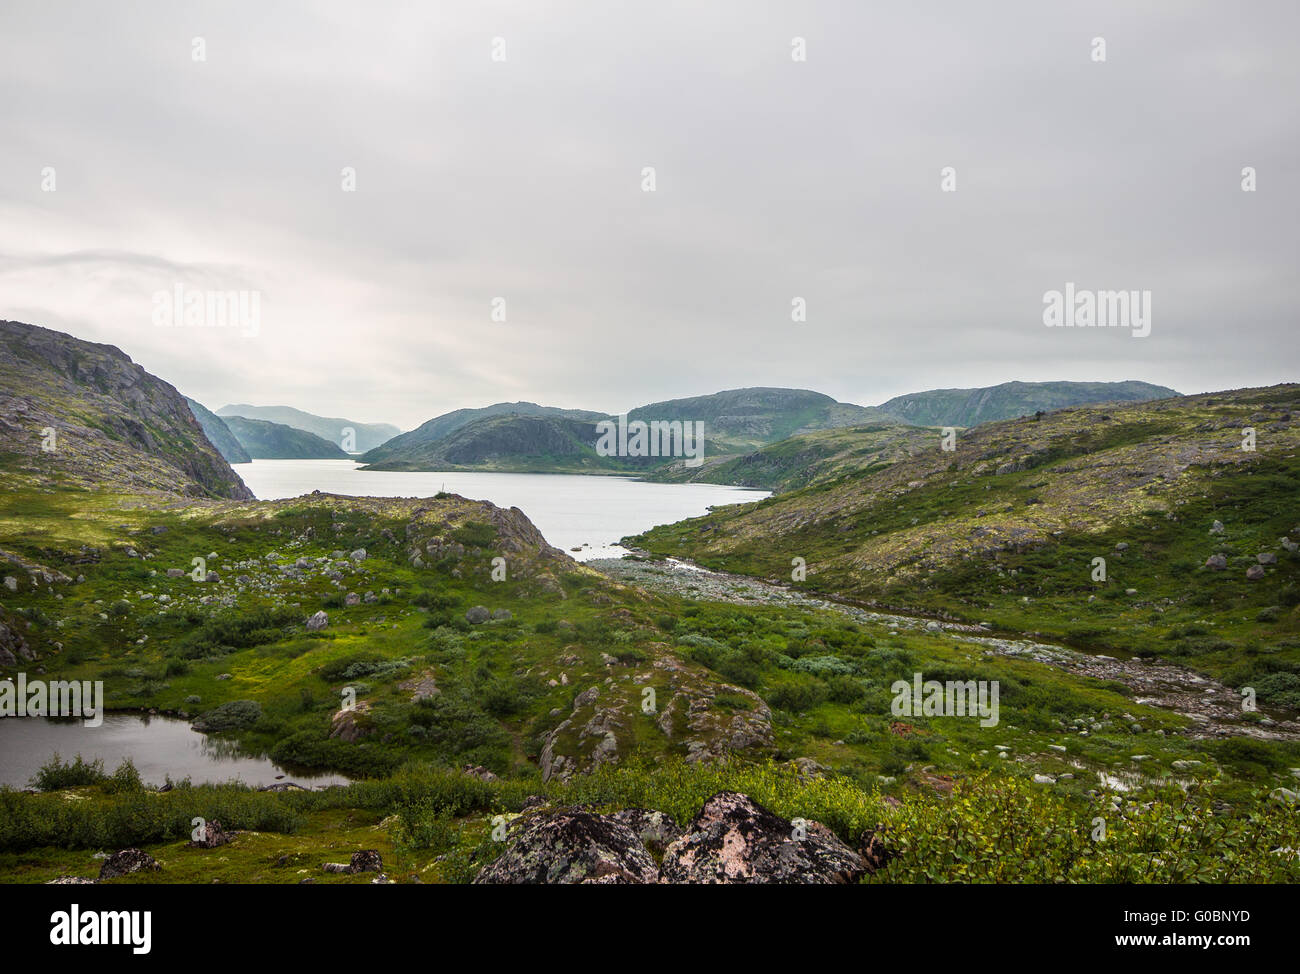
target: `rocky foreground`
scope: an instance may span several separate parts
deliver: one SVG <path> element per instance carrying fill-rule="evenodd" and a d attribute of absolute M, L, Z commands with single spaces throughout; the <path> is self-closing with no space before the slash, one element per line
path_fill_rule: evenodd
<path fill-rule="evenodd" d="M 476 884 L 838 884 L 855 883 L 883 864 L 882 847 L 871 833 L 864 838 L 862 851 L 852 850 L 821 822 L 783 819 L 745 795 L 724 791 L 709 799 L 684 831 L 662 812 L 631 809 L 604 816 L 580 809 L 526 812 L 510 823 L 505 852 L 477 875 Z"/>

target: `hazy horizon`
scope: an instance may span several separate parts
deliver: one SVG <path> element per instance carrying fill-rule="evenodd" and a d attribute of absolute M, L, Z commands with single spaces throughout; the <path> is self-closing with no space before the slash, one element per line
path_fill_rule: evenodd
<path fill-rule="evenodd" d="M 411 428 L 450 410 L 519 400 L 601 412 L 753 385 L 808 389 L 863 406 L 925 389 L 985 387 L 1008 381 L 1144 381 L 1195 394 L 1300 378 L 1300 344 L 1294 340 L 1300 152 L 1300 7 L 1271 1 L 1227 14 L 1215 3 L 1011 3 L 867 9 L 841 3 L 659 3 L 651 9 L 600 8 L 578 3 L 406 6 L 143 3 L 16 2 L 0 8 L 0 121 L 11 138 L 0 163 L 0 315 L 112 345 L 212 410 L 241 401 Z M 1043 327 L 1044 295 L 1065 288 L 1150 293 L 1151 330 Z M 260 316 L 255 336 L 232 328 L 159 327 L 154 298 L 180 285 L 189 292 L 255 292 Z"/>

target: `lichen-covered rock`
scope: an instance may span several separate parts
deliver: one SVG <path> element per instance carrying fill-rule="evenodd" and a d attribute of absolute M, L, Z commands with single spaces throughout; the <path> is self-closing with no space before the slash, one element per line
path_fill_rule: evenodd
<path fill-rule="evenodd" d="M 473 881 L 477 884 L 646 884 L 658 882 L 658 868 L 635 831 L 610 816 L 602 816 L 581 810 L 567 809 L 553 814 L 528 816 L 516 820 L 508 830 L 505 849 L 499 858 L 484 867 Z"/>
<path fill-rule="evenodd" d="M 140 871 L 161 871 L 161 865 L 151 856 L 137 848 L 128 848 L 115 853 L 107 858 L 102 865 L 99 880 L 119 878 Z"/>
<path fill-rule="evenodd" d="M 380 853 L 375 849 L 358 850 L 353 853 L 350 860 L 350 869 L 351 873 L 370 872 L 382 872 L 383 867 Z"/>
<path fill-rule="evenodd" d="M 349 743 L 354 743 L 366 735 L 373 733 L 369 718 L 370 704 L 366 701 L 358 701 L 354 706 L 340 709 L 332 717 L 329 737 Z"/>
<path fill-rule="evenodd" d="M 377 872 L 382 874 L 382 859 L 378 850 L 360 850 L 353 853 L 348 863 L 325 862 L 321 867 L 323 871 L 335 874 L 355 874 L 365 872 Z"/>
<path fill-rule="evenodd" d="M 472 624 L 481 624 L 487 622 L 490 617 L 490 612 L 485 606 L 473 606 L 465 613 L 465 617 L 468 622 Z"/>
<path fill-rule="evenodd" d="M 317 631 L 325 629 L 328 625 L 328 614 L 322 610 L 317 610 L 308 620 L 305 627 L 310 631 Z"/>
<path fill-rule="evenodd" d="M 193 839 L 188 843 L 189 847 L 209 849 L 215 848 L 230 842 L 236 833 L 224 831 L 220 822 L 215 820 L 204 823 L 199 833 L 199 838 Z"/>
<path fill-rule="evenodd" d="M 707 801 L 684 835 L 672 843 L 665 852 L 661 868 L 661 883 L 768 883 L 839 884 L 856 882 L 865 874 L 867 865 L 863 857 L 839 840 L 829 829 L 817 822 L 794 823 L 775 814 L 743 794 L 723 791 Z"/>
<path fill-rule="evenodd" d="M 638 809 L 625 809 L 610 816 L 613 820 L 629 827 L 646 847 L 654 852 L 662 853 L 674 841 L 681 837 L 682 831 L 672 817 L 661 811 Z"/>

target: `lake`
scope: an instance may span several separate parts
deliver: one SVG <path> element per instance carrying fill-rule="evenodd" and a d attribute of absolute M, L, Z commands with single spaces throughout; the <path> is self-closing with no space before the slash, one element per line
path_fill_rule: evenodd
<path fill-rule="evenodd" d="M 100 727 L 86 727 L 81 720 L 54 720 L 38 717 L 11 717 L 0 719 L 0 785 L 25 788 L 32 777 L 57 752 L 66 763 L 79 754 L 86 760 L 102 759 L 105 772 L 112 773 L 125 758 L 130 757 L 144 782 L 161 786 L 169 774 L 175 782 L 189 776 L 195 784 L 236 780 L 251 786 L 271 785 L 282 779 L 308 787 L 348 783 L 345 777 L 319 772 L 290 772 L 267 759 L 242 755 L 232 742 L 216 739 L 192 730 L 188 721 L 158 716 L 128 714 L 106 714 Z"/>
<path fill-rule="evenodd" d="M 708 513 L 709 507 L 757 500 L 769 495 L 766 491 L 705 484 L 653 484 L 629 477 L 504 473 L 363 471 L 353 460 L 259 460 L 233 466 L 256 497 L 264 500 L 296 497 L 316 491 L 355 496 L 430 497 L 442 490 L 505 507 L 520 507 L 550 542 L 580 560 L 621 556 L 626 550 L 616 543 L 623 537 L 660 525 Z M 187 721 L 155 716 L 110 713 L 99 728 L 87 728 L 79 721 L 56 721 L 35 717 L 0 719 L 0 784 L 22 787 L 57 751 L 66 762 L 80 753 L 86 760 L 100 758 L 110 774 L 124 758 L 131 757 L 145 782 L 161 785 L 169 774 L 175 781 L 189 776 L 195 783 L 235 780 L 260 787 L 284 778 L 309 787 L 347 782 L 337 775 L 291 773 L 266 759 L 241 755 L 234 744 L 192 731 Z"/>
<path fill-rule="evenodd" d="M 500 507 L 520 507 L 550 543 L 579 560 L 622 556 L 627 551 L 616 543 L 622 538 L 660 525 L 706 514 L 710 507 L 759 500 L 769 495 L 767 491 L 707 484 L 662 484 L 645 482 L 631 477 L 477 472 L 417 472 L 365 471 L 353 460 L 257 460 L 232 466 L 259 500 L 297 497 L 315 490 L 349 496 L 430 497 L 443 490 L 472 499 L 489 501 Z"/>

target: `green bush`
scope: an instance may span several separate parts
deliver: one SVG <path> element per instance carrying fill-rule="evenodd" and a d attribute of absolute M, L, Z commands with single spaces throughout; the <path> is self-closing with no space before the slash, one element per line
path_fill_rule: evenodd
<path fill-rule="evenodd" d="M 206 712 L 193 722 L 194 729 L 206 733 L 215 733 L 245 729 L 256 723 L 262 716 L 261 704 L 252 700 L 237 700 L 220 705 Z"/>
<path fill-rule="evenodd" d="M 98 784 L 106 778 L 101 759 L 86 762 L 79 753 L 73 762 L 64 763 L 56 752 L 48 763 L 42 766 L 31 780 L 31 786 L 40 791 L 45 792 L 74 787 Z"/>

